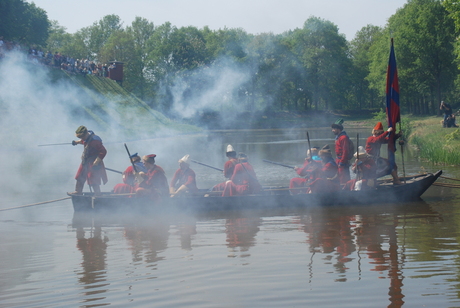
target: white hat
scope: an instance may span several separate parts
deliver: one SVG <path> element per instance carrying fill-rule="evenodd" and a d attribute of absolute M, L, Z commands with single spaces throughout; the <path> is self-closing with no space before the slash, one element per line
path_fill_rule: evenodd
<path fill-rule="evenodd" d="M 365 150 L 363 146 L 359 146 L 358 149 L 358 150 L 354 155 L 355 158 L 357 158 L 359 153 L 359 157 L 361 158 L 365 158 L 369 156 L 368 155 Z"/>
<path fill-rule="evenodd" d="M 177 162 L 181 163 L 185 163 L 189 164 L 189 156 L 188 154 L 186 155 Z"/>
<path fill-rule="evenodd" d="M 225 152 L 235 152 L 234 147 L 233 149 L 232 145 L 229 144 L 227 147 L 227 151 Z"/>

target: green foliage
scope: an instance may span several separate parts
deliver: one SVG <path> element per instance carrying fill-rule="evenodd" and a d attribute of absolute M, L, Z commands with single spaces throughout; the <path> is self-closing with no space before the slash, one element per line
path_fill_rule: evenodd
<path fill-rule="evenodd" d="M 15 41 L 25 45 L 35 45 L 44 46 L 49 35 L 50 25 L 46 12 L 42 9 L 36 6 L 33 2 L 31 3 L 21 0 L 0 0 L 0 36 L 3 36 L 6 41 Z"/>
<path fill-rule="evenodd" d="M 456 60 L 457 56 L 455 26 L 459 6 L 456 1 L 422 0 L 410 0 L 390 18 L 386 27 L 368 25 L 362 28 L 351 42 L 347 42 L 335 24 L 317 17 L 309 17 L 302 27 L 277 35 L 271 33 L 249 34 L 242 29 L 221 29 L 214 31 L 205 26 L 202 30 L 192 26 L 178 28 L 167 22 L 158 26 L 138 16 L 133 23 L 125 28 L 117 15 L 109 15 L 72 35 L 57 26 L 53 26 L 48 45 L 50 49 L 79 58 L 103 61 L 116 60 L 124 62 L 125 78 L 123 86 L 159 110 L 169 112 L 178 99 L 201 108 L 199 100 L 190 100 L 190 92 L 203 93 L 210 91 L 213 85 L 206 73 L 213 69 L 218 70 L 230 63 L 245 75 L 244 80 L 232 89 L 213 94 L 219 109 L 224 110 L 223 102 L 231 99 L 235 110 L 283 110 L 300 112 L 374 109 L 384 107 L 385 98 L 386 76 L 390 46 L 390 36 L 394 38 L 399 77 L 401 109 L 405 114 L 434 114 L 439 112 L 438 103 L 441 99 L 453 101 L 459 95 L 455 82 L 460 83 Z M 180 85 L 182 93 L 173 92 Z"/>

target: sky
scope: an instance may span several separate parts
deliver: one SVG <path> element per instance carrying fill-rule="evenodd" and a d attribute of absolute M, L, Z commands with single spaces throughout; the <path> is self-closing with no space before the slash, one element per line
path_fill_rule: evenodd
<path fill-rule="evenodd" d="M 241 28 L 252 34 L 272 32 L 276 34 L 302 27 L 304 22 L 310 17 L 314 16 L 330 21 L 339 27 L 339 33 L 344 34 L 349 41 L 353 39 L 357 31 L 369 24 L 377 26 L 385 26 L 389 17 L 405 4 L 407 0 L 289 0 L 133 0 L 65 0 L 61 2 L 54 0 L 28 0 L 46 11 L 50 20 L 57 20 L 61 26 L 65 27 L 69 33 L 74 33 L 80 29 L 91 25 L 105 16 L 113 14 L 118 15 L 123 22 L 124 26 L 130 25 L 137 16 L 145 18 L 157 26 L 169 21 L 174 26 L 179 27 L 194 26 L 201 29 L 206 26 L 213 30 L 228 28 Z"/>

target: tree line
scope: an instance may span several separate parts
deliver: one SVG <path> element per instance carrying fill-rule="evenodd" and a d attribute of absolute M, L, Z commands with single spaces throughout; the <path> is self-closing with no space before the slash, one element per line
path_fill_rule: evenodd
<path fill-rule="evenodd" d="M 156 109 L 168 114 L 174 114 L 173 106 L 180 100 L 183 108 L 192 108 L 203 99 L 203 93 L 209 93 L 216 89 L 216 76 L 228 76 L 227 85 L 233 82 L 233 86 L 213 94 L 206 108 L 215 108 L 227 102 L 236 110 L 283 110 L 299 112 L 342 110 L 377 110 L 385 107 L 385 85 L 391 36 L 394 38 L 400 85 L 400 99 L 402 112 L 416 114 L 437 114 L 441 99 L 459 107 L 458 86 L 460 81 L 458 37 L 460 26 L 460 5 L 454 0 L 410 0 L 390 17 L 385 27 L 369 25 L 363 27 L 349 43 L 334 23 L 317 17 L 309 17 L 302 27 L 277 35 L 270 33 L 250 34 L 241 29 L 227 29 L 212 30 L 207 27 L 200 29 L 192 26 L 178 28 L 168 22 L 157 26 L 143 17 L 138 17 L 126 27 L 117 15 L 108 15 L 73 34 L 69 33 L 55 21 L 46 23 L 43 17 L 47 14 L 33 4 L 28 4 L 21 0 L 0 0 L 0 34 L 7 39 L 20 39 L 25 43 L 38 45 L 49 50 L 81 59 L 88 59 L 105 63 L 119 61 L 124 63 L 124 87 Z M 8 10 L 22 11 L 24 31 L 18 31 Z M 226 67 L 241 74 L 237 82 L 231 81 Z M 41 21 L 33 34 L 28 34 L 37 18 Z M 18 9 L 12 4 L 20 4 Z"/>

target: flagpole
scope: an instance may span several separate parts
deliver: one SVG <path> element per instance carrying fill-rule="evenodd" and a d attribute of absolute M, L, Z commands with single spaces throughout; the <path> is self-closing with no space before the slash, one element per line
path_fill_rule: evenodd
<path fill-rule="evenodd" d="M 403 175 L 405 185 L 406 183 L 406 176 L 405 169 L 404 156 L 404 152 L 403 147 L 405 143 L 403 139 L 402 138 L 402 134 L 401 134 L 399 142 L 398 142 L 401 148 L 402 161 L 403 171 Z M 399 131 L 402 132 L 401 126 L 401 122 L 399 122 Z"/>

